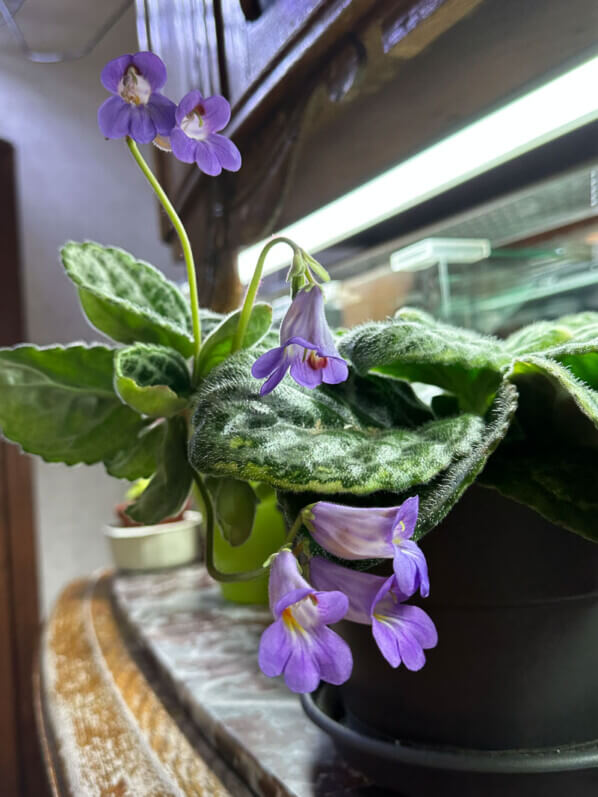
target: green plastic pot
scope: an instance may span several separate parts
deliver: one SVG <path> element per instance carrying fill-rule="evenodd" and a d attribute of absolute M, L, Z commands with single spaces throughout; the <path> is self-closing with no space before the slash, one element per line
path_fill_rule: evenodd
<path fill-rule="evenodd" d="M 224 538 L 218 526 L 215 527 L 214 542 L 214 562 L 217 568 L 225 573 L 231 573 L 258 568 L 273 553 L 283 545 L 286 535 L 284 520 L 276 504 L 276 494 L 270 491 L 257 505 L 254 525 L 252 533 L 248 540 L 241 545 L 233 547 Z M 268 574 L 266 572 L 257 578 L 244 582 L 220 583 L 221 593 L 226 600 L 242 604 L 268 604 Z"/>

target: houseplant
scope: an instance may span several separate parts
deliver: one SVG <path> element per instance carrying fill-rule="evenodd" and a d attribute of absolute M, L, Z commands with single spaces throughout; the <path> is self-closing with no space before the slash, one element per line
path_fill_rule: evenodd
<path fill-rule="evenodd" d="M 124 139 L 179 234 L 187 268 L 191 305 L 157 270 L 122 251 L 92 243 L 66 244 L 61 257 L 91 324 L 123 346 L 20 347 L 0 351 L 0 425 L 6 437 L 50 461 L 101 463 L 117 478 L 152 478 L 148 487 L 127 513 L 139 522 L 154 524 L 180 510 L 194 484 L 206 523 L 206 563 L 211 575 L 228 584 L 269 576 L 274 622 L 263 635 L 258 658 L 267 676 L 283 674 L 292 690 L 311 694 L 321 680 L 330 684 L 305 706 L 352 756 L 406 793 L 435 794 L 434 773 L 442 772 L 460 794 L 499 793 L 517 794 L 562 793 L 562 769 L 582 778 L 596 759 L 598 707 L 590 698 L 583 713 L 575 709 L 580 693 L 595 693 L 596 641 L 586 633 L 595 613 L 597 532 L 598 314 L 583 314 L 533 325 L 502 341 L 440 323 L 418 310 L 402 309 L 395 318 L 333 335 L 325 322 L 321 285 L 328 277 L 320 264 L 290 240 L 273 239 L 262 252 L 241 310 L 222 318 L 199 310 L 192 252 L 183 226 L 135 144 L 153 142 L 210 174 L 241 166 L 237 150 L 219 134 L 230 114 L 225 100 L 189 93 L 177 107 L 159 93 L 166 76 L 160 60 L 148 53 L 118 58 L 106 67 L 102 80 L 113 95 L 100 109 L 99 124 L 106 136 Z M 289 274 L 292 302 L 278 335 L 270 330 L 271 308 L 255 302 L 264 261 L 272 245 L 290 245 L 294 256 Z M 217 539 L 240 548 L 272 527 L 260 519 L 260 510 L 271 512 L 273 488 L 287 520 L 286 538 L 281 529 L 242 566 L 214 559 Z M 440 723 L 446 694 L 461 696 L 469 689 L 475 696 L 455 702 L 447 713 L 460 723 Z M 568 655 L 556 669 L 544 667 L 545 651 L 554 656 L 554 639 Z M 438 389 L 428 404 L 416 392 L 420 382 Z M 577 778 L 575 796 L 591 792 Z M 546 748 L 540 753 L 520 753 L 523 746 Z M 557 612 L 560 640 L 550 621 Z M 561 677 L 574 664 L 574 678 Z M 463 612 L 478 623 L 463 624 Z"/>

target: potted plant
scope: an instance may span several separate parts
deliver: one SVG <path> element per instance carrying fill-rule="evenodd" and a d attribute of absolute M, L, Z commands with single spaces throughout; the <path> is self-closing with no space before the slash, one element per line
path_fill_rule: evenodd
<path fill-rule="evenodd" d="M 310 390 L 288 379 L 264 396 L 280 376 L 280 349 L 268 335 L 252 351 L 240 352 L 216 368 L 198 391 L 190 461 L 200 472 L 256 478 L 277 488 L 290 528 L 287 548 L 271 564 L 270 595 L 275 621 L 262 638 L 259 661 L 266 675 L 284 674 L 289 688 L 304 693 L 304 708 L 355 762 L 386 786 L 407 795 L 463 794 L 556 795 L 568 788 L 578 797 L 595 793 L 598 771 L 598 546 L 598 314 L 585 313 L 530 325 L 502 341 L 435 321 L 423 312 L 405 308 L 387 321 L 362 325 L 337 337 L 338 350 L 318 348 L 315 356 L 349 366 L 346 381 Z M 301 337 L 318 342 L 318 331 L 295 330 L 280 342 L 288 360 L 305 362 Z M 436 395 L 427 405 L 417 396 L 419 384 L 436 387 Z M 260 393 L 255 376 L 270 378 Z"/>
<path fill-rule="evenodd" d="M 163 63 L 150 53 L 118 57 L 107 65 L 101 78 L 112 95 L 99 111 L 99 126 L 108 138 L 123 138 L 179 234 L 187 268 L 191 303 L 159 271 L 122 251 L 89 242 L 66 244 L 61 258 L 90 322 L 117 344 L 42 348 L 26 345 L 0 351 L 0 425 L 5 436 L 43 459 L 70 464 L 100 462 L 117 478 L 150 478 L 148 486 L 125 512 L 137 522 L 153 525 L 181 511 L 193 485 L 205 521 L 206 567 L 216 579 L 238 588 L 246 580 L 262 591 L 267 577 L 274 621 L 261 638 L 258 660 L 266 676 L 284 675 L 289 688 L 303 695 L 305 709 L 355 761 L 386 785 L 408 795 L 561 795 L 566 788 L 577 797 L 595 793 L 598 758 L 597 524 L 598 314 L 586 313 L 531 325 L 503 341 L 446 325 L 417 310 L 403 309 L 392 319 L 333 334 L 325 321 L 322 286 L 328 277 L 321 265 L 291 240 L 273 238 L 262 251 L 241 309 L 223 318 L 199 310 L 192 250 L 181 222 L 135 144 L 153 142 L 210 174 L 241 166 L 237 149 L 219 133 L 231 114 L 225 99 L 191 92 L 176 107 L 159 92 L 167 79 Z M 271 307 L 255 302 L 264 262 L 272 245 L 290 245 L 294 257 L 288 277 L 292 301 L 278 334 L 271 330 Z M 421 400 L 420 384 L 436 388 L 432 401 Z M 286 531 L 274 505 L 274 489 L 286 520 Z"/>

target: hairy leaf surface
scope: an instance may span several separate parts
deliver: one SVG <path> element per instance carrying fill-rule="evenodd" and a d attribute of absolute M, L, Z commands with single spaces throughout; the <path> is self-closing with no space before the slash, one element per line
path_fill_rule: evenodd
<path fill-rule="evenodd" d="M 115 358 L 114 384 L 116 391 L 125 402 L 138 412 L 154 417 L 168 417 L 179 412 L 188 405 L 191 388 L 191 377 L 185 360 L 176 350 L 166 347 L 147 344 L 136 344 L 117 351 Z"/>
<path fill-rule="evenodd" d="M 384 322 L 370 322 L 357 327 L 339 339 L 339 350 L 361 374 L 373 371 L 412 381 L 436 385 L 458 396 L 463 407 L 481 413 L 487 408 L 502 379 L 501 370 L 508 361 L 500 342 L 496 339 L 436 321 L 426 313 L 407 308 L 399 312 L 394 319 Z"/>
<path fill-rule="evenodd" d="M 429 420 L 426 411 L 417 401 L 407 385 L 401 385 L 390 407 L 388 401 L 389 380 L 379 377 L 363 377 L 353 374 L 347 382 L 332 388 L 309 391 L 286 380 L 268 397 L 259 397 L 259 382 L 251 377 L 250 370 L 254 357 L 247 353 L 238 353 L 226 361 L 208 377 L 200 388 L 194 420 L 195 430 L 190 446 L 190 462 L 200 472 L 247 480 L 264 481 L 278 488 L 289 490 L 363 494 L 381 490 L 400 491 L 433 478 L 480 441 L 484 424 L 480 417 L 467 413 L 441 420 Z M 392 425 L 399 417 L 402 424 Z M 353 407 L 355 396 L 360 397 Z"/>
<path fill-rule="evenodd" d="M 155 343 L 173 347 L 186 357 L 192 355 L 193 347 L 190 312 L 187 302 L 175 284 L 169 281 L 159 270 L 147 263 L 136 259 L 130 254 L 118 248 L 102 246 L 92 242 L 77 243 L 69 242 L 61 250 L 62 260 L 67 274 L 78 288 L 81 305 L 91 324 L 114 340 L 126 343 L 142 342 Z"/>

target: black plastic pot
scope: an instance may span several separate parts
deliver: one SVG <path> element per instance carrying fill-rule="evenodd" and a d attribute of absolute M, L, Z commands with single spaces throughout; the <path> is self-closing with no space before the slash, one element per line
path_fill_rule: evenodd
<path fill-rule="evenodd" d="M 545 784 L 559 784 L 554 794 L 581 797 L 598 795 L 598 763 L 598 546 L 544 520 L 536 513 L 489 490 L 472 486 L 441 526 L 422 541 L 431 576 L 431 597 L 421 603 L 438 625 L 439 647 L 427 653 L 428 662 L 422 671 L 393 670 L 380 655 L 368 627 L 344 622 L 336 627 L 352 647 L 355 664 L 351 681 L 307 707 L 315 720 L 318 711 L 338 729 L 335 739 L 358 767 L 356 738 L 363 739 L 363 768 L 409 797 L 437 797 L 440 783 L 450 784 L 461 795 L 505 794 L 543 796 L 554 793 Z M 416 750 L 418 763 L 391 756 L 391 748 Z M 425 764 L 433 752 L 434 765 Z"/>

